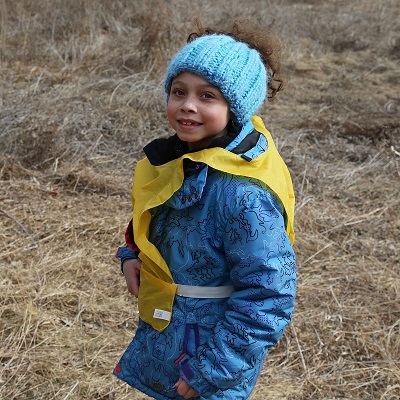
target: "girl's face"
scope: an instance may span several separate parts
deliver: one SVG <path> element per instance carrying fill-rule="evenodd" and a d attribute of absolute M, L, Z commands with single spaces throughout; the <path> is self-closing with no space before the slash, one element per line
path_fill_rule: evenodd
<path fill-rule="evenodd" d="M 187 72 L 183 72 L 173 79 L 167 107 L 167 112 L 169 123 L 176 132 L 180 139 L 188 143 L 190 151 L 201 149 L 209 145 L 213 140 L 226 134 L 227 132 L 227 125 L 230 118 L 230 113 L 229 104 L 223 96 L 219 89 L 211 84 L 203 78 L 195 74 Z"/>

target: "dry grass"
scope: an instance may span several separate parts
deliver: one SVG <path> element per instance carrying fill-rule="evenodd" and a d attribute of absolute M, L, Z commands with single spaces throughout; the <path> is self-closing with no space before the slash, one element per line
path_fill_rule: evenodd
<path fill-rule="evenodd" d="M 400 106 L 399 91 L 400 17 L 397 1 L 260 1 L 210 1 L 194 2 L 189 8 L 184 0 L 138 2 L 126 0 L 104 1 L 0 1 L 0 399 L 141 399 L 146 398 L 111 377 L 113 366 L 132 337 L 137 318 L 133 300 L 127 294 L 114 256 L 130 214 L 129 196 L 132 172 L 143 145 L 153 138 L 167 134 L 161 81 L 168 58 L 183 44 L 193 16 L 202 16 L 210 26 L 238 16 L 251 16 L 273 30 L 287 43 L 286 60 L 288 83 L 284 92 L 261 112 L 291 170 L 297 195 L 297 243 L 299 286 L 295 317 L 280 343 L 270 352 L 252 399 L 398 399 L 400 395 L 400 221 L 398 216 L 400 179 Z"/>

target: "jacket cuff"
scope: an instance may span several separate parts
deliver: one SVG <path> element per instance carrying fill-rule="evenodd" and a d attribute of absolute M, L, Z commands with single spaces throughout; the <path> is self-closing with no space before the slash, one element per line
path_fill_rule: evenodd
<path fill-rule="evenodd" d="M 180 376 L 184 379 L 186 383 L 199 393 L 201 394 L 201 397 L 206 399 L 209 398 L 219 390 L 216 386 L 209 384 L 204 378 L 192 364 L 194 360 L 190 356 L 185 356 L 179 364 L 180 368 Z"/>
<path fill-rule="evenodd" d="M 137 259 L 138 257 L 138 252 L 132 249 L 127 245 L 123 246 L 118 247 L 115 257 L 121 259 Z"/>
<path fill-rule="evenodd" d="M 120 259 L 120 266 L 122 274 L 123 272 L 123 262 L 129 259 L 136 259 L 138 258 L 138 254 L 139 252 L 132 249 L 127 245 L 123 246 L 118 247 L 115 257 L 119 259 Z"/>

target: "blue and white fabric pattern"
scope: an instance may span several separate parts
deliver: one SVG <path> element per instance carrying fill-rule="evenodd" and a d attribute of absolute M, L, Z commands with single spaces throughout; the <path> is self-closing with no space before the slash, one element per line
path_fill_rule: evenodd
<path fill-rule="evenodd" d="M 173 386 L 181 377 L 201 395 L 200 399 L 248 399 L 254 387 L 269 348 L 277 343 L 291 319 L 296 291 L 296 269 L 294 252 L 285 229 L 282 206 L 274 194 L 264 184 L 257 180 L 229 174 L 202 165 L 187 176 L 181 188 L 163 205 L 153 210 L 150 231 L 150 240 L 154 243 L 169 266 L 175 283 L 196 286 L 215 286 L 234 285 L 235 292 L 227 299 L 199 299 L 176 296 L 170 325 L 162 332 L 158 332 L 141 320 L 135 336 L 114 371 L 116 376 L 155 399 L 184 399 L 174 391 Z M 251 149 L 246 152 L 247 157 L 254 158 L 266 149 L 268 144 L 262 135 L 260 141 Z M 229 145 L 229 149 L 236 147 L 244 137 L 239 136 Z"/>

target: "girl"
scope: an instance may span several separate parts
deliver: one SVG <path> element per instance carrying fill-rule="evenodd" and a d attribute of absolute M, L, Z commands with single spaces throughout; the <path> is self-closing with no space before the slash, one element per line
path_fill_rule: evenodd
<path fill-rule="evenodd" d="M 273 42 L 266 36 L 235 24 L 232 32 L 226 33 L 202 29 L 189 37 L 189 43 L 172 59 L 165 76 L 168 122 L 177 134 L 166 139 L 157 139 L 144 148 L 146 156 L 136 167 L 132 192 L 133 218 L 126 232 L 126 246 L 119 248 L 117 254 L 130 292 L 138 297 L 140 319 L 136 335 L 113 372 L 117 377 L 155 399 L 248 399 L 254 387 L 268 349 L 277 343 L 291 319 L 295 294 L 295 257 L 292 247 L 293 240 L 294 196 L 290 175 L 261 119 L 253 115 L 266 98 L 268 85 L 272 98 L 281 87 L 281 81 L 276 85 L 280 64 Z"/>

